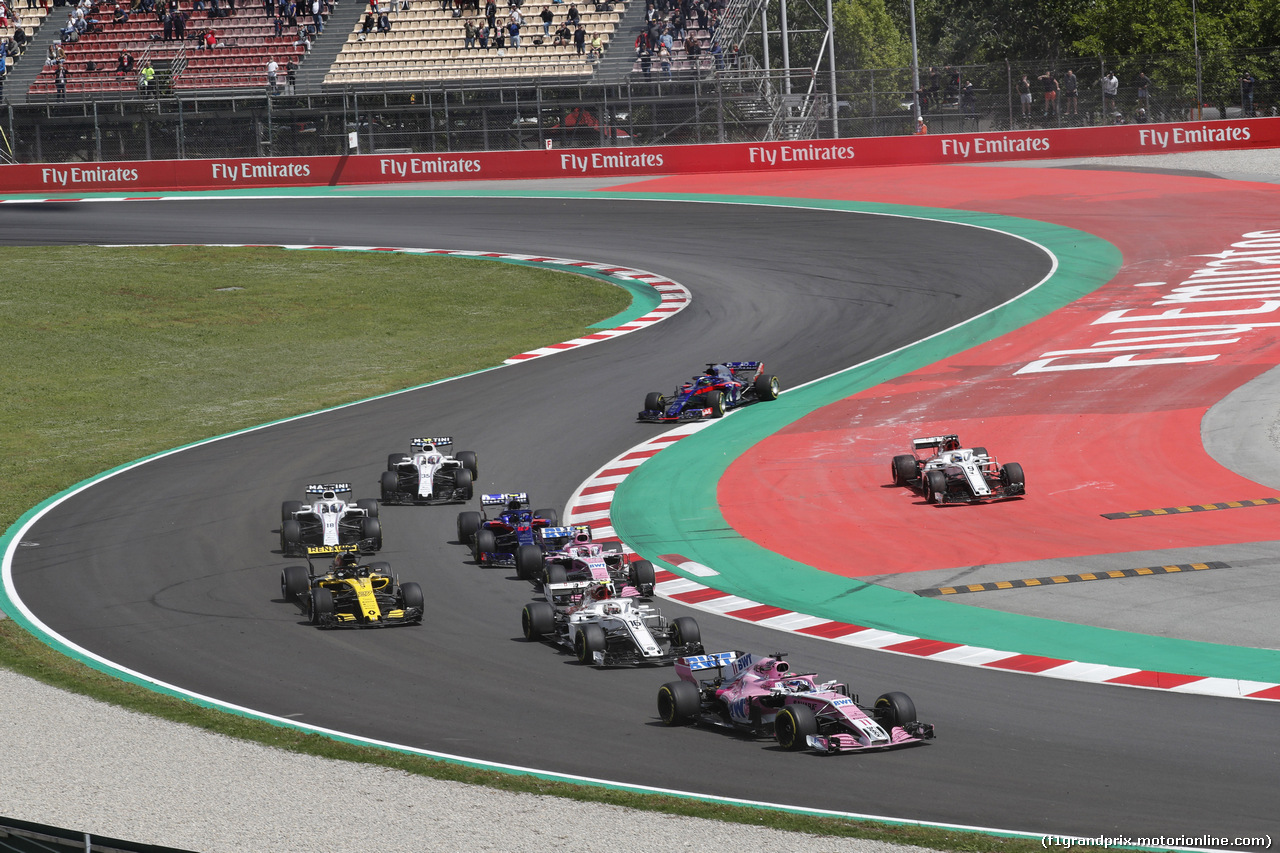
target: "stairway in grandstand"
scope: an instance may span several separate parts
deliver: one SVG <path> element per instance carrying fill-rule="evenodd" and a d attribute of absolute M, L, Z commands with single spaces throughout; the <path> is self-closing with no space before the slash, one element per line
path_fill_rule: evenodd
<path fill-rule="evenodd" d="M 25 103 L 26 92 L 41 70 L 49 45 L 58 42 L 59 16 L 52 11 L 46 15 L 42 7 L 38 6 L 33 9 L 21 8 L 23 25 L 29 37 L 27 49 L 16 62 L 12 61 L 4 85 L 5 99 L 14 104 Z M 10 37 L 15 28 L 11 26 L 7 28 L 0 28 L 0 36 L 6 39 Z M 67 7 L 50 7 L 56 11 L 65 13 Z"/>
<path fill-rule="evenodd" d="M 333 6 L 323 32 L 314 41 L 311 49 L 301 60 L 296 76 L 295 94 L 319 94 L 324 77 L 344 46 L 348 35 L 358 24 L 369 7 L 367 3 L 360 0 L 339 0 Z M 283 86 L 284 77 L 282 64 L 280 81 Z M 415 0 L 420 3 L 432 0 Z"/>

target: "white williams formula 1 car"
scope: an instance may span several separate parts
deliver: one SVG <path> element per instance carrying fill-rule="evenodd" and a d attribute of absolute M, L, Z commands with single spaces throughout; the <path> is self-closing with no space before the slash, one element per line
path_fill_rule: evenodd
<path fill-rule="evenodd" d="M 393 453 L 388 456 L 387 470 L 381 474 L 381 497 L 384 504 L 437 504 L 463 502 L 472 499 L 473 483 L 478 473 L 477 457 L 475 451 L 459 451 L 455 457 L 444 450 L 452 445 L 452 437 L 430 437 L 411 439 L 412 453 Z"/>
<path fill-rule="evenodd" d="M 377 499 L 361 499 L 352 504 L 339 496 L 351 493 L 351 485 L 344 483 L 310 485 L 306 486 L 306 494 L 317 496 L 312 504 L 305 504 L 300 501 L 286 501 L 282 503 L 280 536 L 281 548 L 285 556 L 305 556 L 307 546 L 356 545 L 360 551 L 369 552 L 380 550 L 382 546 L 382 533 L 378 517 L 379 505 Z"/>
<path fill-rule="evenodd" d="M 1025 495 L 1025 478 L 1021 465 L 1013 462 L 1002 465 L 984 447 L 962 448 L 956 434 L 913 439 L 913 453 L 894 456 L 891 467 L 894 484 L 913 487 L 923 495 L 927 502 L 940 504 L 990 501 L 1018 497 Z"/>
<path fill-rule="evenodd" d="M 678 657 L 703 654 L 698 625 L 692 617 L 682 616 L 669 621 L 657 609 L 634 598 L 620 597 L 615 594 L 612 583 L 586 580 L 543 584 L 544 601 L 532 601 L 522 610 L 522 630 L 526 641 L 542 640 L 572 650 L 581 663 L 607 666 L 670 663 Z"/>

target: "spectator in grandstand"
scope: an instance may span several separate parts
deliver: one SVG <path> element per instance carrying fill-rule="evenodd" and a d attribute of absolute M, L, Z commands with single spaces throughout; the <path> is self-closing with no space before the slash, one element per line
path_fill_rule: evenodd
<path fill-rule="evenodd" d="M 972 81 L 966 80 L 961 92 L 960 109 L 962 113 L 976 113 L 977 105 L 976 95 Z"/>
<path fill-rule="evenodd" d="M 297 62 L 291 57 L 286 64 L 286 94 L 292 95 L 295 93 L 296 79 L 296 74 L 298 67 Z"/>
<path fill-rule="evenodd" d="M 640 48 L 639 56 L 642 73 L 646 82 L 650 81 L 651 77 L 652 59 L 651 54 L 646 45 Z"/>
<path fill-rule="evenodd" d="M 601 35 L 597 32 L 591 39 L 589 55 L 590 61 L 594 62 L 599 62 L 603 55 L 603 40 Z"/>
<path fill-rule="evenodd" d="M 690 32 L 684 42 L 685 55 L 696 61 L 702 53 L 701 44 L 697 38 Z"/>
<path fill-rule="evenodd" d="M 1140 107 L 1145 111 L 1149 106 L 1149 93 L 1151 82 L 1144 71 L 1140 71 L 1136 81 L 1137 93 L 1137 97 Z"/>
<path fill-rule="evenodd" d="M 505 53 L 505 44 L 506 33 L 505 29 L 501 27 L 496 27 L 491 32 L 491 40 L 493 47 L 501 53 Z"/>
<path fill-rule="evenodd" d="M 389 33 L 391 30 L 391 23 L 387 13 L 385 10 L 379 14 L 377 29 L 379 33 Z"/>
<path fill-rule="evenodd" d="M 520 46 L 520 23 L 513 19 L 508 23 L 507 28 L 510 38 L 510 44 L 512 48 L 516 48 Z"/>
<path fill-rule="evenodd" d="M 1110 119 L 1115 108 L 1115 104 L 1118 91 L 1118 80 L 1113 71 L 1107 74 L 1100 82 L 1102 89 L 1102 111 L 1104 119 Z"/>
<path fill-rule="evenodd" d="M 213 49 L 221 46 L 216 33 L 213 29 L 205 29 L 202 35 L 202 49 Z M 150 61 L 145 67 L 150 68 Z"/>
<path fill-rule="evenodd" d="M 569 46 L 572 42 L 572 34 L 566 22 L 562 22 L 560 26 L 555 32 L 553 43 L 554 46 Z"/>
<path fill-rule="evenodd" d="M 672 80 L 671 63 L 671 55 L 669 50 L 662 46 L 659 50 L 659 58 L 660 66 L 663 76 L 668 80 Z"/>
<path fill-rule="evenodd" d="M 55 68 L 54 76 L 57 98 L 59 100 L 65 100 L 67 79 L 68 75 L 68 64 L 65 62 L 59 62 Z"/>
<path fill-rule="evenodd" d="M 708 29 L 709 23 L 709 15 L 707 7 L 704 0 L 695 0 L 693 11 L 698 21 L 698 28 L 704 30 Z"/>
<path fill-rule="evenodd" d="M 128 22 L 129 18 L 129 11 L 123 7 L 118 3 L 116 3 L 114 8 L 113 17 L 113 22 L 119 24 Z"/>
<path fill-rule="evenodd" d="M 1254 103 L 1254 89 L 1257 81 L 1252 72 L 1246 70 L 1240 77 L 1241 96 L 1242 108 L 1244 115 L 1251 117 L 1255 116 Z"/>
<path fill-rule="evenodd" d="M 583 55 L 585 52 L 586 38 L 587 35 L 584 26 L 579 22 L 573 34 L 576 55 Z M 571 10 L 574 8 L 571 5 Z"/>
<path fill-rule="evenodd" d="M 482 21 L 477 28 L 477 41 L 478 39 L 480 49 L 488 49 L 489 45 L 489 29 L 486 23 Z"/>
<path fill-rule="evenodd" d="M 272 20 L 274 34 L 277 39 L 283 36 L 284 20 L 282 16 L 276 14 Z"/>
<path fill-rule="evenodd" d="M 1069 114 L 1073 117 L 1078 116 L 1078 78 L 1070 68 L 1066 73 L 1062 82 L 1062 99 L 1061 110 L 1063 115 Z"/>
<path fill-rule="evenodd" d="M 539 16 L 542 22 L 544 38 L 550 37 L 551 27 L 555 16 L 549 6 L 544 6 Z"/>
<path fill-rule="evenodd" d="M 312 23 L 317 34 L 322 33 L 324 24 L 322 7 L 320 0 L 311 0 L 311 13 Z M 390 29 L 389 23 L 385 32 Z M 234 0 L 229 1 L 234 3 Z"/>
<path fill-rule="evenodd" d="M 23 54 L 27 48 L 29 40 L 25 30 L 21 25 L 15 28 L 13 38 L 19 55 Z"/>
<path fill-rule="evenodd" d="M 1032 100 L 1031 87 L 1027 75 L 1023 74 L 1017 85 L 1021 107 L 1021 114 L 1024 119 L 1030 118 L 1032 109 Z"/>
<path fill-rule="evenodd" d="M 581 24 L 581 17 L 576 5 L 571 4 L 567 12 L 567 20 L 570 27 L 575 29 Z"/>
<path fill-rule="evenodd" d="M 363 36 L 374 31 L 377 25 L 377 18 L 373 11 L 370 11 L 365 14 L 361 28 L 361 35 Z"/>
<path fill-rule="evenodd" d="M 267 62 L 266 69 L 268 93 L 273 96 L 279 94 L 278 83 L 278 64 L 273 58 L 269 58 Z"/>
<path fill-rule="evenodd" d="M 142 67 L 139 74 L 139 87 L 140 91 L 144 97 L 149 97 L 154 93 L 155 89 L 154 82 L 155 72 L 149 60 L 144 60 Z"/>
<path fill-rule="evenodd" d="M 490 33 L 496 28 L 496 22 L 497 8 L 495 0 L 487 0 L 485 7 L 485 16 Z"/>
<path fill-rule="evenodd" d="M 1051 71 L 1047 70 L 1037 78 L 1042 88 L 1044 100 L 1043 109 L 1043 117 L 1051 117 L 1057 115 L 1057 103 L 1058 83 Z"/>
<path fill-rule="evenodd" d="M 508 15 L 508 22 L 514 22 L 522 26 L 524 22 L 523 16 L 517 6 L 511 6 Z"/>
<path fill-rule="evenodd" d="M 674 51 L 674 41 L 669 27 L 665 24 L 660 24 L 660 33 L 658 41 L 660 51 L 665 48 L 668 52 Z"/>
<path fill-rule="evenodd" d="M 116 73 L 118 75 L 132 74 L 134 68 L 135 60 L 131 53 L 126 50 L 121 50 L 117 58 Z"/>
<path fill-rule="evenodd" d="M 476 27 L 474 19 L 468 19 L 464 24 L 464 49 L 474 49 L 476 46 Z"/>

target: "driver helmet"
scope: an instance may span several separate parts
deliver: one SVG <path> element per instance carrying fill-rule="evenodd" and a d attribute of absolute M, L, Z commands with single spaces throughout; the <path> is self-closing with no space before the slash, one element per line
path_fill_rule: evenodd
<path fill-rule="evenodd" d="M 358 563 L 359 559 L 357 555 L 351 552 L 345 552 L 336 556 L 334 560 L 334 568 L 354 568 Z"/>
<path fill-rule="evenodd" d="M 590 542 L 590 536 L 587 532 L 581 532 L 576 533 L 573 540 L 574 544 L 586 544 Z"/>
<path fill-rule="evenodd" d="M 959 463 L 963 462 L 963 453 L 953 453 L 951 459 L 952 462 Z"/>
<path fill-rule="evenodd" d="M 592 591 L 592 597 L 596 600 L 604 600 L 611 597 L 611 593 L 608 584 L 598 584 Z"/>
<path fill-rule="evenodd" d="M 507 505 L 507 509 L 511 511 L 515 511 L 519 510 L 521 506 L 521 501 L 513 499 L 509 501 Z"/>

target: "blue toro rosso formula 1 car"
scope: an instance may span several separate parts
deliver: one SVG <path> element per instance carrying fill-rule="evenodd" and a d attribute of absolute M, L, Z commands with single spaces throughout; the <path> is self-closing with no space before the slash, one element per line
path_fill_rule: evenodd
<path fill-rule="evenodd" d="M 521 577 L 534 577 L 543 574 L 545 552 L 559 549 L 574 536 L 572 527 L 560 527 L 557 511 L 549 508 L 530 510 L 527 492 L 482 495 L 482 507 L 503 507 L 496 517 L 490 519 L 486 512 L 465 511 L 459 514 L 457 521 L 458 541 L 471 547 L 476 564 L 483 566 L 514 566 Z"/>
<path fill-rule="evenodd" d="M 755 402 L 776 400 L 779 394 L 779 383 L 776 376 L 763 373 L 763 363 L 755 361 L 708 363 L 705 371 L 684 383 L 670 396 L 653 391 L 646 395 L 643 411 L 638 414 L 638 420 L 654 422 L 671 422 L 722 417 L 726 411 Z"/>

